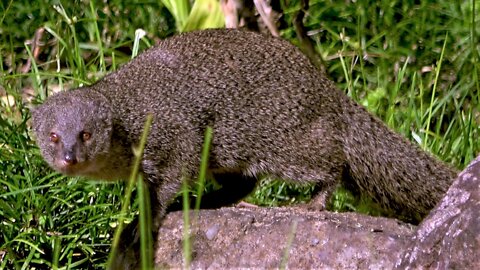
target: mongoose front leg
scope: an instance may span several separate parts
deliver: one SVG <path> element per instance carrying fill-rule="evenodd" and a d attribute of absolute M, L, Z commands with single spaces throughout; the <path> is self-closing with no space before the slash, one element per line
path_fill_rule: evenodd
<path fill-rule="evenodd" d="M 156 236 L 166 213 L 168 205 L 181 188 L 181 181 L 182 177 L 181 172 L 178 168 L 169 168 L 163 171 L 163 173 L 159 173 L 157 167 L 144 160 L 143 165 L 145 182 L 149 190 L 152 221 L 151 227 L 153 244 L 156 240 Z M 117 255 L 112 263 L 110 269 L 130 270 L 135 269 L 139 269 L 141 265 L 140 246 L 140 234 L 138 216 L 122 232 Z M 155 249 L 155 244 L 151 247 Z"/>
<path fill-rule="evenodd" d="M 255 189 L 257 182 L 258 182 L 256 177 L 248 176 L 238 172 L 227 172 L 223 173 L 213 173 L 213 177 L 217 183 L 221 186 L 218 190 L 211 191 L 201 196 L 200 209 L 215 209 L 227 206 L 232 206 L 238 203 Z M 183 209 L 183 202 L 177 201 L 169 205 L 167 212 L 180 211 Z M 190 196 L 190 209 L 194 209 L 196 201 L 196 196 Z"/>

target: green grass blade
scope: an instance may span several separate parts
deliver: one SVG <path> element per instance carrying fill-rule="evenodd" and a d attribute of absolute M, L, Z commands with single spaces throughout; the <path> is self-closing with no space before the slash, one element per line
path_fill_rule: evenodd
<path fill-rule="evenodd" d="M 100 31 L 98 25 L 98 18 L 96 10 L 94 4 L 95 6 L 94 1 L 90 1 L 90 9 L 92 18 L 96 41 L 100 58 L 100 65 L 101 71 L 106 72 L 106 66 L 104 52 L 103 43 L 100 35 Z"/>
<path fill-rule="evenodd" d="M 287 269 L 288 260 L 290 251 L 292 247 L 292 244 L 296 234 L 297 230 L 298 221 L 297 220 L 293 220 L 291 230 L 288 236 L 282 259 L 279 269 Z"/>
<path fill-rule="evenodd" d="M 448 38 L 448 33 L 446 33 L 444 42 L 441 53 L 440 58 L 437 63 L 437 66 L 435 70 L 435 79 L 432 92 L 431 94 L 431 98 L 429 107 L 427 120 L 426 124 L 427 124 L 425 131 L 425 135 L 423 143 L 423 149 L 426 150 L 428 145 L 428 139 L 430 131 L 430 125 L 432 117 L 432 114 L 435 103 L 435 96 L 439 79 L 442 64 L 444 56 L 446 46 Z"/>
<path fill-rule="evenodd" d="M 207 127 L 205 131 L 203 148 L 202 152 L 201 161 L 198 179 L 197 195 L 195 203 L 195 209 L 197 213 L 200 208 L 201 200 L 203 192 L 205 186 L 206 176 L 208 165 L 209 156 L 211 143 L 213 134 L 213 131 L 211 127 Z"/>
<path fill-rule="evenodd" d="M 190 214 L 189 190 L 188 181 L 184 178 L 182 181 L 182 188 L 183 210 L 183 241 L 182 245 L 183 249 L 184 269 L 190 269 L 191 255 L 191 245 L 190 238 L 191 240 L 190 231 L 190 218 L 189 214 Z"/>
<path fill-rule="evenodd" d="M 112 247 L 109 258 L 107 263 L 109 270 L 115 256 L 116 256 L 121 233 L 123 229 L 123 222 L 128 208 L 130 204 L 130 200 L 132 191 L 137 181 L 144 148 L 146 143 L 147 139 L 153 120 L 153 116 L 148 113 L 145 123 L 143 131 L 138 148 L 133 151 L 135 156 L 134 163 L 130 177 L 125 194 L 124 200 L 118 221 L 118 226 L 113 239 Z"/>
<path fill-rule="evenodd" d="M 153 248 L 152 235 L 151 224 L 150 197 L 149 193 L 148 188 L 144 182 L 142 177 L 143 176 L 139 175 L 137 183 L 137 188 L 139 204 L 139 218 L 140 240 L 141 268 L 144 270 L 153 269 Z"/>

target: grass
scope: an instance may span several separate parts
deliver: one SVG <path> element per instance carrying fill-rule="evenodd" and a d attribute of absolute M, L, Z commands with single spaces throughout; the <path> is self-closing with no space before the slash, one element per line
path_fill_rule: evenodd
<path fill-rule="evenodd" d="M 148 219 L 151 215 L 146 216 L 147 209 L 145 209 L 148 202 L 145 198 L 149 198 L 148 191 L 144 184 L 142 176 L 139 173 L 144 149 L 153 120 L 153 115 L 149 114 L 148 113 L 141 138 L 138 147 L 134 149 L 134 162 L 131 174 L 126 187 L 125 195 L 120 213 L 120 217 L 118 219 L 118 226 L 115 232 L 112 244 L 112 247 L 107 265 L 112 266 L 112 260 L 119 254 L 118 247 L 124 224 L 124 218 L 126 215 L 130 204 L 130 200 L 135 184 L 138 188 L 139 210 L 140 210 L 139 221 L 139 227 L 140 227 L 142 243 L 141 242 L 142 254 L 141 262 L 143 268 L 149 268 L 144 264 L 148 264 L 148 260 L 143 255 L 147 256 L 148 252 L 146 252 L 149 246 L 146 241 L 150 240 L 147 236 L 147 231 L 151 231 Z"/>
<path fill-rule="evenodd" d="M 141 51 L 180 28 L 177 21 L 159 1 L 141 2 L 134 1 L 82 2 L 75 3 L 41 0 L 32 4 L 26 0 L 0 2 L 0 259 L 0 269 L 51 268 L 56 269 L 79 268 L 104 268 L 120 212 L 124 185 L 86 181 L 82 179 L 65 177 L 51 171 L 42 160 L 29 130 L 29 106 L 40 102 L 54 90 L 62 90 L 92 82 L 131 59 L 133 44 Z M 474 158 L 480 149 L 479 130 L 480 123 L 479 40 L 478 4 L 473 1 L 381 1 L 361 0 L 349 3 L 342 1 L 312 1 L 305 23 L 327 65 L 328 74 L 342 90 L 384 120 L 388 125 L 425 149 L 461 169 Z M 248 200 L 263 205 L 279 205 L 295 203 L 308 200 L 311 187 L 301 187 L 264 179 L 261 186 Z M 372 209 L 364 206 L 346 192 L 339 190 L 333 203 L 335 209 L 346 209 L 372 213 Z M 289 6 L 282 2 L 285 13 L 282 18 L 288 23 L 281 35 L 295 43 L 295 34 L 289 22 L 299 6 L 293 1 Z M 29 42 L 40 27 L 45 27 L 39 50 L 32 50 Z M 129 221 L 138 210 L 138 200 L 132 199 L 125 218 Z M 147 34 L 135 43 L 137 29 L 143 29 Z M 186 22 L 190 13 L 182 12 Z M 29 60 L 32 65 L 23 72 Z"/>

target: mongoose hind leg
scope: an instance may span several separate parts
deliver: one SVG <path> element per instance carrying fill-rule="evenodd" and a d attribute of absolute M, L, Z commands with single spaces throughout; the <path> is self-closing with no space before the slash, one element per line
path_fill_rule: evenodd
<path fill-rule="evenodd" d="M 339 166 L 334 168 L 333 168 L 328 176 L 332 180 L 326 181 L 323 180 L 315 183 L 315 186 L 312 194 L 312 198 L 305 206 L 308 210 L 321 211 L 325 210 L 330 206 L 332 196 L 338 186 L 345 181 L 345 177 L 348 177 L 345 166 Z"/>
<path fill-rule="evenodd" d="M 313 122 L 302 132 L 297 132 L 295 140 L 297 143 L 289 146 L 293 148 L 286 150 L 281 164 L 289 164 L 289 166 L 282 171 L 283 178 L 298 183 L 307 183 L 314 184 L 314 189 L 311 201 L 301 206 L 310 210 L 322 211 L 327 208 L 333 193 L 343 180 L 347 171 L 346 160 L 342 143 L 338 139 L 341 134 L 336 126 L 334 125 L 335 121 L 326 121 L 326 118 L 320 118 Z"/>
<path fill-rule="evenodd" d="M 321 211 L 326 209 L 333 193 L 342 181 L 343 169 L 344 160 L 327 157 L 326 159 L 321 156 L 315 159 L 315 158 L 298 157 L 299 162 L 295 162 L 286 167 L 284 166 L 282 170 L 277 173 L 273 174 L 273 177 L 285 180 L 286 181 L 299 184 L 314 184 L 314 188 L 312 198 L 308 203 L 300 205 L 300 207 L 312 210 Z"/>
<path fill-rule="evenodd" d="M 311 200 L 303 206 L 305 208 L 309 210 L 316 211 L 322 211 L 326 210 L 330 202 L 332 196 L 337 186 L 338 185 L 327 185 L 329 186 L 321 185 L 315 185 Z"/>

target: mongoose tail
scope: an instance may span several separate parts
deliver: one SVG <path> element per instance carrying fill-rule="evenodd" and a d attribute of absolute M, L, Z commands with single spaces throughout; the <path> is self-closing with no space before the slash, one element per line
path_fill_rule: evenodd
<path fill-rule="evenodd" d="M 423 217 L 430 211 L 441 198 L 455 178 L 457 171 L 441 161 L 432 156 L 398 134 L 392 131 L 376 117 L 366 111 L 366 109 L 344 96 L 343 104 L 345 127 L 344 146 L 348 167 L 348 173 L 358 187 L 371 196 L 382 205 L 394 210 L 408 210 L 411 214 L 418 213 Z"/>

